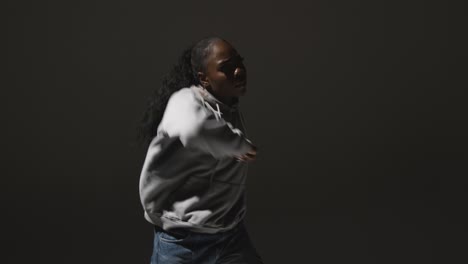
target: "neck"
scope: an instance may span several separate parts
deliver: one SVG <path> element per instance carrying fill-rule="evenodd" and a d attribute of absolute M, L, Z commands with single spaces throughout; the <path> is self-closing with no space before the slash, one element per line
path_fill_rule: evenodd
<path fill-rule="evenodd" d="M 227 97 L 221 98 L 217 97 L 218 101 L 219 100 L 225 104 L 229 106 L 231 106 L 236 102 L 235 97 Z"/>
<path fill-rule="evenodd" d="M 215 94 L 211 88 L 207 88 L 206 90 L 218 100 L 222 102 L 222 103 L 226 105 L 231 106 L 238 102 L 238 98 L 236 97 L 223 97 Z"/>

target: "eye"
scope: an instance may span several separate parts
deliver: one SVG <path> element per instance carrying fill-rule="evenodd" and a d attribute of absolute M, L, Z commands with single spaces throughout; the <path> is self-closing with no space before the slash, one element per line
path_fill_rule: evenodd
<path fill-rule="evenodd" d="M 238 56 L 223 64 L 219 69 L 224 72 L 227 73 L 233 72 L 237 67 L 244 67 L 243 63 L 244 59 L 245 58 L 239 55 Z"/>
<path fill-rule="evenodd" d="M 224 64 L 221 68 L 222 71 L 228 72 L 234 69 L 234 64 L 232 63 L 228 63 Z"/>

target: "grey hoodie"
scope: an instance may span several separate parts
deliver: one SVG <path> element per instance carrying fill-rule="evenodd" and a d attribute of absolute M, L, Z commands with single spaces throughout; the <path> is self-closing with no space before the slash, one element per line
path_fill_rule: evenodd
<path fill-rule="evenodd" d="M 177 228 L 182 228 L 201 233 L 215 233 L 229 230 L 242 220 L 246 213 L 246 182 L 248 163 L 240 162 L 233 157 L 242 155 L 252 149 L 252 142 L 246 138 L 246 132 L 238 101 L 231 107 L 218 100 L 200 86 L 191 85 L 178 91 L 171 95 L 156 135 L 152 140 L 149 146 L 140 176 L 139 190 L 146 220 L 166 230 Z"/>

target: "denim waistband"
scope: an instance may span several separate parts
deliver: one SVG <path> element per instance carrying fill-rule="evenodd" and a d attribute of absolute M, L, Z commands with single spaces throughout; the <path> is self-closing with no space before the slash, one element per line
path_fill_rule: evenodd
<path fill-rule="evenodd" d="M 169 230 L 165 230 L 159 226 L 155 225 L 154 226 L 155 230 L 159 232 L 164 232 L 169 234 L 177 238 L 181 238 L 185 237 L 189 234 L 196 235 L 205 235 L 210 236 L 217 235 L 222 234 L 220 233 L 227 234 L 233 232 L 234 232 L 243 226 L 243 222 L 241 221 L 233 228 L 227 231 L 212 234 L 195 232 L 184 228 L 177 228 Z"/>

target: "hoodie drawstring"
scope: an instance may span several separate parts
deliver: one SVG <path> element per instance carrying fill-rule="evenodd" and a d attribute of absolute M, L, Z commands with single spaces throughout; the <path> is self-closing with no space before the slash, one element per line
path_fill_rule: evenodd
<path fill-rule="evenodd" d="M 204 97 L 201 95 L 199 95 L 199 97 L 202 101 L 203 105 L 208 107 L 214 114 L 215 112 L 215 116 L 216 120 L 218 120 L 220 119 L 222 114 L 223 114 L 220 110 L 219 104 L 217 102 L 216 104 L 217 110 L 214 109 L 209 103 L 205 101 Z"/>
<path fill-rule="evenodd" d="M 202 99 L 204 104 L 210 108 L 215 114 L 216 120 L 222 119 L 221 118 L 222 112 L 220 110 L 218 103 L 216 103 L 217 109 L 216 111 L 208 102 L 207 102 L 203 99 Z"/>
<path fill-rule="evenodd" d="M 215 102 L 217 110 L 216 110 L 204 99 L 203 95 L 199 94 L 197 94 L 198 96 L 201 100 L 203 105 L 211 110 L 215 115 L 216 120 L 218 121 L 220 120 L 223 113 L 220 110 L 219 104 Z M 238 129 L 235 129 L 228 121 L 227 124 L 233 131 L 234 132 L 238 134 L 247 134 L 247 130 L 245 126 L 245 123 L 244 118 L 242 112 L 238 109 L 231 109 L 231 112 L 237 112 L 238 116 L 240 120 L 245 133 L 242 133 L 242 131 Z M 210 189 L 213 181 L 213 177 L 221 161 L 222 160 L 218 159 L 217 160 L 216 164 L 211 173 L 209 183 Z M 246 164 L 245 169 L 245 173 L 247 173 L 248 169 L 248 164 Z M 247 138 L 246 140 L 250 142 Z"/>

